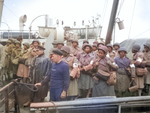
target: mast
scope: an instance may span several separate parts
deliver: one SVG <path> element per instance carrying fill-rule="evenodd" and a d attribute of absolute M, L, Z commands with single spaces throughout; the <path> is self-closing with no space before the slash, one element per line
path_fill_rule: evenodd
<path fill-rule="evenodd" d="M 1 21 L 3 8 L 4 0 L 0 0 L 0 24 L 1 26 Z"/>
<path fill-rule="evenodd" d="M 118 7 L 119 0 L 114 0 L 113 3 L 111 14 L 108 27 L 107 33 L 106 37 L 105 44 L 106 45 L 110 43 L 112 38 L 113 27 L 115 22 L 116 15 Z"/>

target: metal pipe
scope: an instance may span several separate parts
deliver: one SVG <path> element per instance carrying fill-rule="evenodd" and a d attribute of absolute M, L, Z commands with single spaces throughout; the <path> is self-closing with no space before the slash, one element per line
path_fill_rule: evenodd
<path fill-rule="evenodd" d="M 147 101 L 149 100 L 150 102 L 150 96 L 139 96 L 141 97 L 137 96 L 139 97 L 133 97 L 117 98 L 108 98 L 110 99 L 106 98 L 101 99 L 103 98 L 96 98 L 82 99 L 84 100 L 80 99 L 78 101 L 78 99 L 73 101 L 69 101 L 68 103 L 68 101 L 56 102 L 50 103 L 52 102 L 37 103 L 31 103 L 30 106 L 32 108 L 39 108 L 54 107 L 54 103 L 55 105 L 55 106 L 59 107 L 64 106 L 75 106 L 90 105 L 96 105 L 100 104 L 98 105 L 110 104 L 114 104 L 126 102 L 139 101 Z"/>
<path fill-rule="evenodd" d="M 106 37 L 105 44 L 106 45 L 110 43 L 111 41 L 113 28 L 115 21 L 117 11 L 118 7 L 119 0 L 114 0 L 113 3 L 111 14 L 109 23 Z"/>
<path fill-rule="evenodd" d="M 31 26 L 34 21 L 38 18 L 42 16 L 48 16 L 46 14 L 44 15 L 40 15 L 33 19 L 29 27 L 29 44 L 30 42 L 30 37 L 31 39 L 30 35 L 32 26 Z"/>

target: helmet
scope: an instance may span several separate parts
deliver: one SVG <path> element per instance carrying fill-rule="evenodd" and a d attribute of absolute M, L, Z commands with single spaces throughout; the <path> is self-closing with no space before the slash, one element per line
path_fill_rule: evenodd
<path fill-rule="evenodd" d="M 139 51 L 141 47 L 139 46 L 141 45 L 136 44 L 135 43 L 132 47 L 133 50 L 138 51 Z"/>
<path fill-rule="evenodd" d="M 125 51 L 127 54 L 127 51 L 125 47 L 120 47 L 118 51 L 118 53 L 121 51 Z"/>
<path fill-rule="evenodd" d="M 69 53 L 70 53 L 70 47 L 68 46 L 63 46 L 61 49 L 61 50 L 66 52 Z"/>
<path fill-rule="evenodd" d="M 83 49 L 87 48 L 85 47 L 90 47 L 92 50 L 92 46 L 89 44 L 83 44 L 82 50 Z"/>
<path fill-rule="evenodd" d="M 30 44 L 26 42 L 22 45 L 28 46 L 26 47 L 29 48 L 30 46 Z"/>
<path fill-rule="evenodd" d="M 55 39 L 52 44 L 55 45 L 57 45 L 57 41 Z"/>
<path fill-rule="evenodd" d="M 113 48 L 112 44 L 107 44 L 107 47 L 111 47 L 113 50 Z"/>
<path fill-rule="evenodd" d="M 146 46 L 149 48 L 150 48 L 150 43 L 148 42 L 147 42 L 143 45 Z"/>
<path fill-rule="evenodd" d="M 120 48 L 120 44 L 119 43 L 115 43 L 114 42 L 113 47 L 115 46 L 119 46 Z"/>
<path fill-rule="evenodd" d="M 64 46 L 64 41 L 59 40 L 58 39 L 57 44 L 63 44 Z"/>
<path fill-rule="evenodd" d="M 108 48 L 106 46 L 102 46 L 97 49 L 99 50 L 103 50 L 106 54 L 108 52 Z"/>

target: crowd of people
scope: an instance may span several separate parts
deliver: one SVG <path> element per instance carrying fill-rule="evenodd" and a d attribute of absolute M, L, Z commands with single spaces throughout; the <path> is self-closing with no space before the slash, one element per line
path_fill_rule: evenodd
<path fill-rule="evenodd" d="M 53 47 L 50 51 L 49 56 L 46 56 L 44 53 L 45 48 L 40 43 L 38 39 L 32 40 L 34 41 L 30 44 L 26 42 L 22 44 L 22 39 L 20 36 L 16 39 L 9 38 L 5 46 L 0 45 L 0 64 L 1 76 L 4 75 L 10 78 L 10 74 L 12 73 L 14 78 L 20 78 L 22 83 L 30 83 L 34 84 L 40 88 L 36 95 L 36 101 L 43 101 L 47 94 L 48 90 L 50 86 L 50 100 L 53 101 L 69 100 L 73 100 L 77 98 L 83 98 L 105 96 L 116 96 L 118 97 L 131 96 L 132 92 L 138 92 L 138 95 L 141 96 L 145 90 L 150 94 L 150 43 L 144 43 L 144 50 L 140 52 L 140 45 L 134 44 L 131 49 L 132 49 L 133 57 L 134 58 L 130 59 L 126 56 L 128 52 L 125 47 L 120 47 L 119 43 L 109 44 L 108 43 L 105 47 L 105 43 L 101 40 L 100 42 L 94 40 L 93 45 L 89 44 L 88 40 L 83 41 L 82 49 L 79 46 L 78 39 L 68 39 L 66 46 L 63 41 L 56 40 L 52 41 Z"/>

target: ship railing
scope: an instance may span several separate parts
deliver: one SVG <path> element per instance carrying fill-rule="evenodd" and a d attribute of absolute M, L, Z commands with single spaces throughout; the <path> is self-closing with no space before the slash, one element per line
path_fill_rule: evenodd
<path fill-rule="evenodd" d="M 96 109 L 101 110 L 106 109 L 106 111 L 108 111 L 112 109 L 119 113 L 121 113 L 121 109 L 124 108 L 132 108 L 137 107 L 135 108 L 142 107 L 150 107 L 150 96 L 140 96 L 136 97 L 124 97 L 120 98 L 108 97 L 100 97 L 84 99 L 79 99 L 71 101 L 52 102 L 32 103 L 30 105 L 30 111 L 34 111 L 38 112 L 42 111 L 49 111 L 58 112 L 63 110 L 64 113 L 66 110 L 70 110 L 74 113 L 75 110 L 78 111 L 78 109 L 82 111 L 82 110 L 85 111 L 87 109 L 91 109 L 95 110 Z"/>
<path fill-rule="evenodd" d="M 14 82 L 10 82 L 10 83 L 6 85 L 0 89 L 0 112 L 9 113 L 9 112 L 20 113 L 19 106 L 18 101 L 17 103 L 17 98 L 15 92 L 15 86 Z M 17 81 L 18 81 L 18 79 L 14 80 Z"/>

